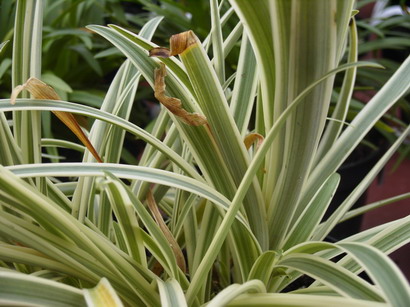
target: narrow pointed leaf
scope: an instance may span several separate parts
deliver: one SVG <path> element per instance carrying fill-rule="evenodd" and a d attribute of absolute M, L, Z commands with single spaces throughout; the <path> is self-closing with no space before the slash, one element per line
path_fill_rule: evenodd
<path fill-rule="evenodd" d="M 381 290 L 387 299 L 387 301 L 390 305 L 396 307 L 410 305 L 410 291 L 407 280 L 390 258 L 389 258 L 380 251 L 373 247 L 358 243 L 340 243 L 339 245 L 353 256 L 363 267 L 367 269 L 366 271 L 375 283 Z"/>
<path fill-rule="evenodd" d="M 380 295 L 378 290 L 354 274 L 347 270 L 330 261 L 325 260 L 318 256 L 306 254 L 293 253 L 286 256 L 278 262 L 278 266 L 284 266 L 298 270 L 315 278 L 326 285 L 327 285 L 342 295 L 348 297 L 373 301 L 380 302 L 384 301 L 383 296 Z"/>
<path fill-rule="evenodd" d="M 285 240 L 284 247 L 285 250 L 299 243 L 308 241 L 312 235 L 316 227 L 320 222 L 326 211 L 338 186 L 341 177 L 336 173 L 330 176 L 314 196 L 306 208 L 301 214 L 291 229 L 288 236 Z"/>
<path fill-rule="evenodd" d="M 73 306 L 71 307 L 82 306 L 86 306 L 86 302 L 82 293 L 79 289 L 53 281 L 16 272 L 4 271 L 0 271 L 0 305 L 23 306 L 32 305 L 64 307 Z"/>
<path fill-rule="evenodd" d="M 269 293 L 265 294 L 244 294 L 226 305 L 232 307 L 246 307 L 250 306 L 259 307 L 265 306 L 274 307 L 292 307 L 296 306 L 315 307 L 347 307 L 345 306 L 354 307 L 388 307 L 389 305 L 384 303 L 341 297 L 317 295 L 282 293 Z"/>
<path fill-rule="evenodd" d="M 330 174 L 336 171 L 339 166 L 340 166 L 378 120 L 400 97 L 406 93 L 410 86 L 410 75 L 408 72 L 410 69 L 410 55 L 379 92 L 372 98 L 344 131 L 334 145 L 317 165 L 310 175 L 308 182 L 303 192 L 303 196 L 302 204 L 308 201 L 317 189 L 321 182 Z"/>
<path fill-rule="evenodd" d="M 146 267 L 147 267 L 146 255 L 141 233 L 142 231 L 139 226 L 138 220 L 135 214 L 135 210 L 131 201 L 127 194 L 123 192 L 119 185 L 120 183 L 109 178 L 108 177 L 106 183 L 107 187 L 106 191 L 120 228 L 122 232 L 128 252 L 136 261 Z"/>
<path fill-rule="evenodd" d="M 242 294 L 247 293 L 266 293 L 266 288 L 264 284 L 259 280 L 253 279 L 255 280 L 250 280 L 241 285 L 237 284 L 233 284 L 227 287 L 216 295 L 207 305 L 208 307 L 212 307 L 225 306 L 231 301 Z"/>
<path fill-rule="evenodd" d="M 274 267 L 274 266 L 278 261 L 281 255 L 274 251 L 267 251 L 258 257 L 258 258 L 255 262 L 250 273 L 249 274 L 248 280 L 256 279 L 260 280 L 266 285 L 267 285 L 272 275 L 272 271 Z"/>

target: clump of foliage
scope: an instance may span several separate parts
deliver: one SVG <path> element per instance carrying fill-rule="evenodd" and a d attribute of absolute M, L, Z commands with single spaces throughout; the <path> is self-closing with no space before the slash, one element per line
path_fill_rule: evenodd
<path fill-rule="evenodd" d="M 18 1 L 13 48 L 13 99 L 0 99 L 0 111 L 12 113 L 12 126 L 3 113 L 0 117 L 0 164 L 0 302 L 68 306 L 199 306 L 205 304 L 209 306 L 287 306 L 304 305 L 327 306 L 407 306 L 410 301 L 410 289 L 402 273 L 387 255 L 410 240 L 410 218 L 406 217 L 356 234 L 338 242 L 328 243 L 325 238 L 338 223 L 391 201 L 368 205 L 360 209 L 349 210 L 410 132 L 409 125 L 363 180 L 328 219 L 322 220 L 340 180 L 337 169 L 389 108 L 405 94 L 410 85 L 410 58 L 406 59 L 389 80 L 348 125 L 344 125 L 354 87 L 357 69 L 380 66 L 371 62 L 358 62 L 358 42 L 353 1 L 319 0 L 306 1 L 296 0 L 230 0 L 230 9 L 215 0 L 210 0 L 211 26 L 209 37 L 201 42 L 192 30 L 171 36 L 169 49 L 152 43 L 151 39 L 162 18 L 148 20 L 138 35 L 120 26 L 87 26 L 88 30 L 101 35 L 127 57 L 113 80 L 99 109 L 58 99 L 42 82 L 26 83 L 40 78 L 42 1 Z M 79 114 L 95 119 L 83 147 L 70 141 L 42 137 L 40 111 L 52 111 L 72 129 L 75 121 L 68 113 Z M 163 107 L 148 133 L 129 120 L 141 76 L 147 81 Z M 126 132 L 147 142 L 137 166 L 119 163 Z M 42 155 L 45 147 L 64 147 L 84 152 L 83 162 L 44 163 Z M 335 74 L 343 72 L 343 84 L 330 119 L 328 115 Z M 235 72 L 230 74 L 225 59 L 237 43 L 241 48 Z M 223 31 L 224 23 L 236 14 L 237 25 L 227 36 Z M 29 89 L 33 97 L 14 98 L 22 88 Z M 314 281 L 297 285 L 306 274 Z M 365 270 L 371 282 L 358 277 Z M 24 27 L 31 29 L 27 37 Z M 409 193 L 396 198 L 410 197 Z"/>

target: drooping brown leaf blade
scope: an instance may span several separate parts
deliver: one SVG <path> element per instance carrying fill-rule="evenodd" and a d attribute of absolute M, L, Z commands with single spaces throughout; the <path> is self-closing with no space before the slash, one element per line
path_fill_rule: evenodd
<path fill-rule="evenodd" d="M 160 228 L 171 247 L 174 253 L 178 267 L 185 273 L 186 269 L 185 259 L 181 249 L 176 240 L 164 221 L 151 191 L 149 191 L 147 195 L 147 200 L 148 206 L 156 222 Z"/>
<path fill-rule="evenodd" d="M 61 100 L 53 88 L 40 80 L 36 78 L 32 77 L 27 82 L 22 85 L 17 86 L 12 92 L 11 99 L 11 103 L 14 104 L 17 97 L 21 91 L 25 90 L 29 91 L 35 100 L 36 99 Z M 102 163 L 103 162 L 99 155 L 93 146 L 90 141 L 81 128 L 77 121 L 71 113 L 58 111 L 51 111 L 79 138 L 79 139 L 87 148 L 98 162 Z"/>

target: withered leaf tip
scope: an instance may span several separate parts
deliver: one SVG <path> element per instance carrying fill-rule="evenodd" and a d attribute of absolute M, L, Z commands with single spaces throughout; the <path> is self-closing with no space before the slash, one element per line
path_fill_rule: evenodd
<path fill-rule="evenodd" d="M 170 49 L 163 47 L 158 47 L 154 48 L 149 51 L 149 57 L 159 57 L 166 58 L 177 55 L 182 53 L 189 47 L 200 42 L 196 36 L 193 31 L 189 30 L 189 31 L 184 32 L 171 36 L 170 41 Z"/>

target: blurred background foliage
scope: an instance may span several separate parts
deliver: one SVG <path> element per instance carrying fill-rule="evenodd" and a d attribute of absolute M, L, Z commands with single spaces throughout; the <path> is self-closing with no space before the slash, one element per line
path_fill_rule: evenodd
<path fill-rule="evenodd" d="M 87 30 L 85 26 L 92 24 L 104 25 L 114 23 L 137 33 L 145 22 L 157 15 L 165 17 L 153 40 L 157 45 L 168 46 L 170 35 L 192 29 L 202 41 L 206 39 L 206 35 L 210 30 L 210 12 L 208 0 L 130 0 L 126 1 L 112 0 L 45 0 L 43 42 L 42 79 L 55 88 L 62 99 L 96 107 L 100 107 L 109 84 L 124 58 L 109 42 Z M 351 120 L 367 101 L 389 78 L 409 53 L 410 45 L 410 17 L 405 1 L 380 1 L 375 5 L 375 1 L 361 0 L 356 4 L 359 10 L 358 21 L 360 45 L 359 50 L 361 59 L 373 60 L 383 65 L 386 70 L 362 69 L 358 70 L 356 93 L 349 114 Z M 14 16 L 16 0 L 0 0 L 0 43 L 9 41 L 0 54 L 0 97 L 9 97 L 11 90 L 11 57 Z M 148 84 L 142 80 L 130 120 L 145 128 L 155 116 L 159 107 Z M 384 118 L 377 126 L 384 139 L 392 141 L 405 122 L 410 122 L 410 112 L 409 95 L 406 96 Z M 224 37 L 228 36 L 239 19 L 230 17 L 224 28 Z M 72 137 L 67 135 L 64 127 L 60 125 L 51 125 L 53 134 L 66 138 Z M 235 46 L 228 56 L 227 63 L 236 63 L 239 52 L 239 46 Z M 135 149 L 129 159 L 136 156 L 141 146 L 136 140 L 128 140 Z M 393 5 L 400 7 L 395 12 L 398 16 L 382 15 Z M 401 148 L 402 157 L 410 156 L 410 143 Z M 220 3 L 223 14 L 228 9 L 227 0 Z M 341 83 L 342 76 L 335 81 Z M 233 72 L 227 71 L 227 77 Z"/>

